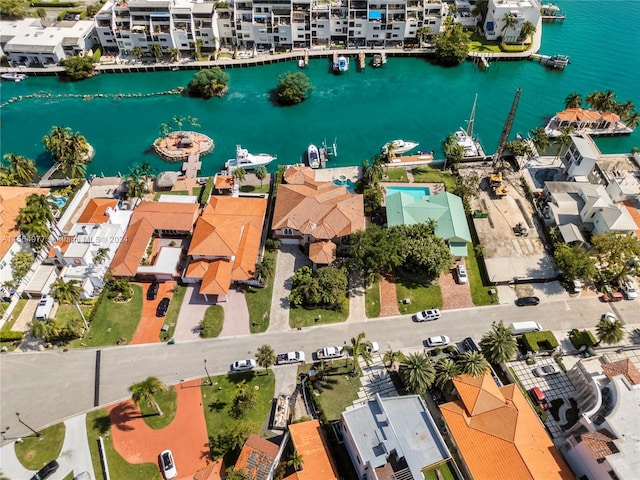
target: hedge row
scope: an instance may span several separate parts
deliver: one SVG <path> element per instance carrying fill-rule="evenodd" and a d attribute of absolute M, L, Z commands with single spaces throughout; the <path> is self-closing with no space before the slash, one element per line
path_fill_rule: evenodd
<path fill-rule="evenodd" d="M 550 331 L 543 331 L 541 332 L 537 332 L 525 333 L 522 337 L 522 346 L 528 351 L 549 350 L 556 348 L 559 344 L 553 333 Z"/>
<path fill-rule="evenodd" d="M 591 331 L 585 330 L 580 331 L 576 329 L 571 331 L 569 338 L 574 347 L 578 349 L 583 346 L 591 347 L 597 342 L 594 336 Z"/>
<path fill-rule="evenodd" d="M 17 341 L 22 340 L 24 333 L 19 331 L 0 331 L 0 341 L 4 342 L 9 341 Z"/>
<path fill-rule="evenodd" d="M 211 195 L 211 193 L 213 189 L 213 183 L 214 179 L 213 177 L 209 177 L 206 184 L 204 188 L 201 189 L 200 194 L 199 203 L 203 206 L 205 206 L 208 202 Z"/>
<path fill-rule="evenodd" d="M 78 7 L 82 5 L 82 2 L 74 2 L 70 1 L 66 2 L 59 2 L 39 1 L 35 1 L 30 3 L 31 7 L 57 8 L 65 8 Z"/>

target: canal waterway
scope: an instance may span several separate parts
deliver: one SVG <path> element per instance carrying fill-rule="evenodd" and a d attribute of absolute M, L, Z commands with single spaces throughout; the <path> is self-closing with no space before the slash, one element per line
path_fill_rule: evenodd
<path fill-rule="evenodd" d="M 563 72 L 551 71 L 532 61 L 496 62 L 484 73 L 469 61 L 456 68 L 442 68 L 417 58 L 389 58 L 386 68 L 355 71 L 355 58 L 348 73 L 338 76 L 329 73 L 327 59 L 312 60 L 306 72 L 315 88 L 309 100 L 294 107 L 278 107 L 270 99 L 280 73 L 298 70 L 295 62 L 228 70 L 230 91 L 224 99 L 203 100 L 176 95 L 168 95 L 133 98 L 68 98 L 69 94 L 80 95 L 146 93 L 170 90 L 188 83 L 195 71 L 103 75 L 81 82 L 62 82 L 54 77 L 32 77 L 18 84 L 3 82 L 0 87 L 1 100 L 47 91 L 53 96 L 17 101 L 0 109 L 1 133 L 0 154 L 13 153 L 36 159 L 39 170 L 44 171 L 51 165 L 41 141 L 53 125 L 67 126 L 83 134 L 97 151 L 87 173 L 110 175 L 127 172 L 132 164 L 148 160 L 157 170 L 178 169 L 148 153 L 153 140 L 159 135 L 160 125 L 177 115 L 197 117 L 204 133 L 214 138 L 215 152 L 203 158 L 203 175 L 216 173 L 233 154 L 237 143 L 253 152 L 279 155 L 269 168 L 273 172 L 278 165 L 299 162 L 309 143 L 320 144 L 325 138 L 330 145 L 337 138 L 338 155 L 328 166 L 358 165 L 374 156 L 384 142 L 398 138 L 419 141 L 421 150 L 434 150 L 440 159 L 442 139 L 464 125 L 478 92 L 475 129 L 488 153 L 494 152 L 517 87 L 523 88 L 511 137 L 544 124 L 549 117 L 563 108 L 563 100 L 572 90 L 586 95 L 595 90 L 614 89 L 619 101 L 631 100 L 640 110 L 640 42 L 636 23 L 640 13 L 640 0 L 557 0 L 567 18 L 565 23 L 544 24 L 541 54 L 569 54 L 571 63 Z M 629 152 L 632 147 L 640 145 L 639 131 L 630 136 L 596 140 L 603 153 Z"/>

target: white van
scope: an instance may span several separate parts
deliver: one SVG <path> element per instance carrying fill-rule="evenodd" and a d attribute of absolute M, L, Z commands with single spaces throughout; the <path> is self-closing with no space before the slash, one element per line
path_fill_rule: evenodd
<path fill-rule="evenodd" d="M 542 331 L 543 330 L 542 326 L 538 323 L 533 321 L 527 321 L 523 322 L 515 322 L 509 325 L 512 330 L 512 335 L 520 335 L 526 333 Z"/>
<path fill-rule="evenodd" d="M 51 311 L 54 305 L 54 299 L 48 295 L 44 295 L 40 300 L 36 309 L 35 315 L 35 319 L 44 321 L 48 318 Z"/>

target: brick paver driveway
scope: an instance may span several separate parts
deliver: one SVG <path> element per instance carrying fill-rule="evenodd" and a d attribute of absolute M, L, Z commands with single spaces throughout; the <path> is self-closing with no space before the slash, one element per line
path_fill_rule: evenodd
<path fill-rule="evenodd" d="M 177 282 L 171 281 L 159 284 L 158 294 L 155 300 L 147 300 L 147 292 L 151 284 L 149 283 L 139 284 L 143 290 L 143 310 L 141 318 L 130 344 L 155 343 L 160 341 L 159 334 L 166 318 L 156 316 L 156 309 L 161 299 L 166 297 L 172 299 L 173 295 L 173 290 Z"/>

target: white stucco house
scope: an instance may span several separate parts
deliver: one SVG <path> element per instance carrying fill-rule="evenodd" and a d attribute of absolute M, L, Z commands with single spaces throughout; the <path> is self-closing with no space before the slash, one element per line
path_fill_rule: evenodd
<path fill-rule="evenodd" d="M 536 28 L 540 28 L 540 21 L 541 17 L 540 8 L 540 2 L 537 0 L 489 0 L 486 18 L 483 26 L 486 38 L 489 40 L 498 40 L 501 38 L 506 43 L 517 43 L 523 26 L 525 22 L 531 22 Z M 513 17 L 514 21 L 513 25 L 506 27 L 505 17 L 509 15 Z"/>

